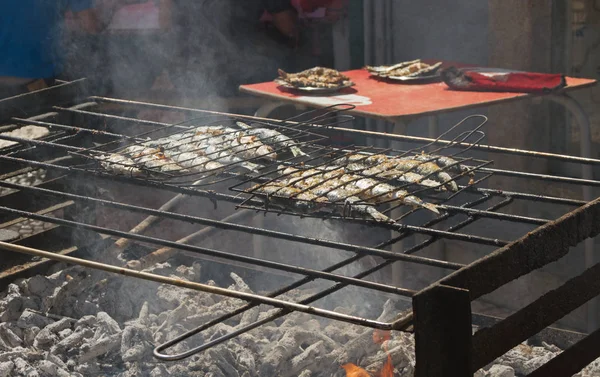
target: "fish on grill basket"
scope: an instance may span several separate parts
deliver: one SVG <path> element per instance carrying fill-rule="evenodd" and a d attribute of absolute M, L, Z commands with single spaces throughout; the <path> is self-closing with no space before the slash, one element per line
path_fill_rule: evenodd
<path fill-rule="evenodd" d="M 439 214 L 437 207 L 431 203 L 427 203 L 403 190 L 371 178 L 367 178 L 356 175 L 349 174 L 343 169 L 331 169 L 327 170 L 313 169 L 299 169 L 288 167 L 283 170 L 284 177 L 273 182 L 282 187 L 294 187 L 320 197 L 326 197 L 330 203 L 334 203 L 342 201 L 351 207 L 360 206 L 359 211 L 378 221 L 389 221 L 389 218 L 378 211 L 373 207 L 357 203 L 364 202 L 375 204 L 398 201 L 405 205 L 420 207 Z M 257 191 L 260 192 L 260 184 Z"/>
<path fill-rule="evenodd" d="M 330 170 L 325 172 L 315 169 L 299 170 L 295 168 L 288 168 L 283 171 L 283 175 L 288 174 L 292 178 L 290 183 L 297 187 L 310 190 L 310 191 L 319 195 L 327 195 L 329 190 L 341 188 L 348 194 L 357 197 L 366 202 L 376 204 L 380 204 L 386 202 L 399 201 L 405 205 L 419 207 L 426 209 L 439 214 L 437 207 L 431 203 L 427 203 L 405 191 L 372 178 L 367 178 L 357 175 L 349 174 L 343 169 Z"/>
<path fill-rule="evenodd" d="M 307 154 L 305 153 L 297 146 L 295 141 L 287 136 L 277 131 L 271 129 L 263 128 L 255 128 L 241 121 L 237 121 L 236 125 L 242 129 L 243 129 L 245 134 L 250 135 L 258 136 L 261 142 L 269 144 L 273 143 L 274 144 L 280 145 L 290 150 L 294 157 L 303 156 L 307 156 Z"/>
<path fill-rule="evenodd" d="M 149 145 L 161 148 L 165 155 L 178 162 L 194 166 L 194 171 L 204 171 L 218 169 L 212 162 L 224 165 L 235 164 L 245 169 L 256 172 L 263 166 L 246 160 L 246 159 L 257 158 L 265 158 L 271 160 L 276 157 L 273 148 L 258 142 L 255 136 L 244 136 L 228 132 L 238 130 L 212 127 L 197 129 L 193 132 L 178 134 L 148 142 Z M 197 161 L 189 163 L 188 160 L 193 156 L 189 154 L 195 154 Z"/>
<path fill-rule="evenodd" d="M 334 69 L 319 67 L 314 67 L 298 73 L 288 73 L 278 68 L 279 77 L 276 81 L 283 82 L 295 88 L 339 88 L 354 85 L 350 78 L 346 76 Z"/>
<path fill-rule="evenodd" d="M 432 162 L 425 162 L 412 159 L 407 159 L 396 157 L 390 157 L 380 154 L 370 156 L 358 154 L 352 154 L 336 160 L 336 164 L 342 165 L 354 164 L 363 165 L 365 169 L 385 164 L 390 169 L 394 169 L 403 172 L 413 172 L 425 176 L 434 176 L 451 191 L 458 192 L 458 187 L 449 174 L 441 169 L 438 165 Z"/>
<path fill-rule="evenodd" d="M 407 77 L 405 78 L 414 77 L 425 76 L 433 74 L 441 67 L 442 63 L 438 62 L 432 65 L 423 62 L 419 59 L 412 61 L 399 63 L 391 66 L 365 66 L 365 69 L 375 76 L 384 77 Z"/>
<path fill-rule="evenodd" d="M 473 173 L 469 167 L 461 164 L 457 161 L 449 157 L 445 156 L 432 155 L 423 153 L 418 155 L 412 156 L 402 157 L 402 159 L 408 160 L 412 159 L 424 162 L 432 162 L 436 163 L 440 167 L 446 168 L 450 171 L 458 174 L 467 173 L 470 175 L 473 175 Z"/>
<path fill-rule="evenodd" d="M 351 216 L 375 220 L 375 221 L 393 223 L 393 220 L 378 211 L 371 205 L 363 204 L 361 199 L 351 195 L 341 188 L 329 190 L 326 198 L 311 191 L 307 191 L 294 187 L 286 186 L 287 182 L 275 181 L 265 185 L 259 184 L 249 189 L 250 192 L 266 196 L 270 202 L 283 205 L 285 207 L 292 207 L 296 210 L 302 213 L 311 213 L 324 208 L 330 208 L 337 209 L 332 203 L 345 200 L 344 215 L 349 212 Z"/>
<path fill-rule="evenodd" d="M 408 172 L 396 169 L 393 163 L 386 163 L 370 167 L 368 167 L 359 163 L 351 163 L 346 166 L 345 170 L 350 173 L 358 173 L 367 176 L 381 179 L 397 181 L 397 182 L 405 184 L 413 184 L 444 191 L 446 187 L 432 179 L 426 179 L 423 175 L 412 172 Z"/>
<path fill-rule="evenodd" d="M 187 170 L 178 165 L 178 164 L 162 152 L 161 149 L 148 147 L 144 145 L 131 145 L 124 150 L 123 153 L 133 160 L 137 165 L 152 171 L 156 171 L 164 173 L 185 173 Z"/>
<path fill-rule="evenodd" d="M 134 177 L 138 177 L 144 175 L 142 171 L 136 166 L 136 162 L 126 156 L 120 154 L 114 153 L 106 155 L 101 155 L 96 157 L 97 160 L 100 161 L 100 165 L 105 169 L 110 172 L 119 175 L 126 175 Z"/>

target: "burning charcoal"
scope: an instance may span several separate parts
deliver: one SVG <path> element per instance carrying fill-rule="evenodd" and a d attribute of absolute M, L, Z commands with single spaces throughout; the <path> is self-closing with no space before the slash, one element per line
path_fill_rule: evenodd
<path fill-rule="evenodd" d="M 240 276 L 234 273 L 230 273 L 230 276 L 235 283 L 236 284 L 232 286 L 228 289 L 233 289 L 239 291 L 250 293 L 254 293 L 250 288 Z"/>
<path fill-rule="evenodd" d="M 239 370 L 235 367 L 236 363 L 235 359 L 231 353 L 228 348 L 219 346 L 213 349 L 209 349 L 207 352 L 214 364 L 218 366 L 221 370 L 225 376 L 232 377 L 239 377 Z"/>
<path fill-rule="evenodd" d="M 188 299 L 191 291 L 183 288 L 175 287 L 168 285 L 161 285 L 158 289 L 156 294 L 159 300 L 160 305 L 158 309 L 161 311 L 172 310 Z"/>
<path fill-rule="evenodd" d="M 296 356 L 291 360 L 291 368 L 289 372 L 294 375 L 300 371 L 313 363 L 315 358 L 320 355 L 325 354 L 326 349 L 322 341 L 318 341 L 305 349 L 303 352 Z"/>
<path fill-rule="evenodd" d="M 142 368 L 142 366 L 138 363 L 127 363 L 126 365 L 125 372 L 118 374 L 118 377 L 135 377 L 144 375 Z"/>
<path fill-rule="evenodd" d="M 120 347 L 122 334 L 120 332 L 109 336 L 105 336 L 101 338 L 92 345 L 91 345 L 87 351 L 83 351 L 78 360 L 79 363 L 84 363 L 91 360 L 95 358 L 106 354 Z"/>
<path fill-rule="evenodd" d="M 501 365 L 493 365 L 488 371 L 487 373 L 487 377 L 513 377 L 515 376 L 515 372 L 513 368 L 507 366 Z"/>
<path fill-rule="evenodd" d="M 0 324 L 0 339 L 2 339 L 5 344 L 12 348 L 19 346 L 22 344 L 23 331 L 13 322 L 4 323 Z"/>
<path fill-rule="evenodd" d="M 206 373 L 204 377 L 228 377 L 215 365 L 210 365 L 208 369 L 208 373 Z"/>
<path fill-rule="evenodd" d="M 87 315 L 85 316 L 80 318 L 75 324 L 75 329 L 76 329 L 83 326 L 84 327 L 92 327 L 96 325 L 98 321 L 95 315 Z"/>
<path fill-rule="evenodd" d="M 62 339 L 63 339 L 69 336 L 73 333 L 73 330 L 72 330 L 68 328 L 58 332 L 59 338 Z"/>
<path fill-rule="evenodd" d="M 339 343 L 344 344 L 357 337 L 365 330 L 357 326 L 346 326 L 342 329 L 338 322 L 333 322 L 327 326 L 323 330 L 324 334 Z"/>
<path fill-rule="evenodd" d="M 58 377 L 70 376 L 70 374 L 66 371 L 64 369 L 60 368 L 55 364 L 47 360 L 41 360 L 36 364 L 36 368 L 41 372 L 42 372 L 44 376 L 60 376 Z"/>
<path fill-rule="evenodd" d="M 184 365 L 180 364 L 177 364 L 167 369 L 170 376 L 177 377 L 181 376 L 181 377 L 190 375 L 190 372 L 188 368 Z"/>
<path fill-rule="evenodd" d="M 150 377 L 169 377 L 170 375 L 165 365 L 161 364 L 158 364 L 150 373 Z"/>
<path fill-rule="evenodd" d="M 533 358 L 527 361 L 523 364 L 522 369 L 524 375 L 527 375 L 531 373 L 549 361 L 556 356 L 554 353 L 547 353 L 547 354 Z"/>
<path fill-rule="evenodd" d="M 160 332 L 169 327 L 175 324 L 180 323 L 192 313 L 194 312 L 188 304 L 187 300 L 183 302 L 176 308 L 170 312 L 165 320 L 159 327 L 155 332 Z"/>
<path fill-rule="evenodd" d="M 149 305 L 147 301 L 144 301 L 144 302 L 140 310 L 138 317 L 138 322 L 142 325 L 150 325 L 151 321 L 149 315 Z"/>
<path fill-rule="evenodd" d="M 34 340 L 33 346 L 38 349 L 51 349 L 52 345 L 59 341 L 59 339 L 57 335 L 49 331 L 45 331 L 43 328 L 37 335 Z"/>
<path fill-rule="evenodd" d="M 34 342 L 35 337 L 36 337 L 40 330 L 40 328 L 36 327 L 32 327 L 24 330 L 23 335 L 23 340 L 25 345 L 28 346 L 32 346 Z"/>
<path fill-rule="evenodd" d="M 259 370 L 262 375 L 275 375 L 279 366 L 291 359 L 293 355 L 297 352 L 302 343 L 315 343 L 320 338 L 316 334 L 292 328 L 284 333 L 284 334 L 268 352 L 265 356 L 262 364 Z"/>
<path fill-rule="evenodd" d="M 105 312 L 99 312 L 96 317 L 97 321 L 97 326 L 101 329 L 106 333 L 110 335 L 120 332 L 121 330 L 118 323 L 111 317 Z"/>
<path fill-rule="evenodd" d="M 37 275 L 25 280 L 22 284 L 23 292 L 26 295 L 30 295 L 39 296 L 43 297 L 51 295 L 56 286 L 55 282 L 42 275 Z"/>
<path fill-rule="evenodd" d="M 200 279 L 200 273 L 201 269 L 200 264 L 194 262 L 194 266 L 188 267 L 184 265 L 177 267 L 176 271 L 176 275 L 186 280 L 198 282 Z"/>
<path fill-rule="evenodd" d="M 19 357 L 13 360 L 15 367 L 15 371 L 20 375 L 24 375 L 30 377 L 39 377 L 39 373 L 36 371 L 34 367 L 29 364 L 23 359 Z"/>
<path fill-rule="evenodd" d="M 249 371 L 256 371 L 256 362 L 255 358 L 252 353 L 247 349 L 243 347 L 239 347 L 235 352 L 236 358 L 238 363 L 242 366 Z"/>
<path fill-rule="evenodd" d="M 12 347 L 9 346 L 5 341 L 0 338 L 0 351 L 6 351 L 11 349 Z"/>
<path fill-rule="evenodd" d="M 128 362 L 139 361 L 152 354 L 153 345 L 150 341 L 153 337 L 149 329 L 140 325 L 136 326 L 129 326 L 124 329 L 120 349 L 123 361 Z"/>
<path fill-rule="evenodd" d="M 545 342 L 542 342 L 542 346 L 547 350 L 554 353 L 559 353 L 563 351 L 560 348 L 555 345 L 549 344 Z"/>
<path fill-rule="evenodd" d="M 260 313 L 260 307 L 254 307 L 244 312 L 241 317 L 240 322 L 236 328 L 239 328 L 244 327 L 256 321 L 257 320 Z"/>
<path fill-rule="evenodd" d="M 219 323 L 206 331 L 204 336 L 209 338 L 209 340 L 213 340 L 217 338 L 225 335 L 234 331 L 233 327 L 230 326 L 223 323 Z M 211 334 L 210 336 L 211 332 L 212 330 L 212 336 Z"/>
<path fill-rule="evenodd" d="M 23 329 L 31 327 L 37 327 L 42 328 L 54 322 L 53 320 L 47 317 L 40 315 L 36 313 L 25 310 L 21 315 L 17 321 L 17 325 Z"/>
<path fill-rule="evenodd" d="M 57 365 L 59 368 L 67 370 L 68 368 L 66 364 L 57 356 L 49 352 L 47 352 L 44 357 L 45 357 L 45 360 L 47 360 Z"/>
<path fill-rule="evenodd" d="M 310 377 L 312 376 L 312 372 L 309 370 L 305 370 L 301 372 L 298 376 L 299 377 Z"/>
<path fill-rule="evenodd" d="M 11 373 L 15 367 L 15 365 L 12 361 L 9 361 L 5 362 L 0 362 L 0 377 L 8 377 Z"/>
<path fill-rule="evenodd" d="M 21 311 L 23 306 L 24 299 L 20 296 L 9 295 L 2 301 L 0 301 L 0 322 L 6 322 L 13 321 L 18 319 L 22 313 Z"/>
<path fill-rule="evenodd" d="M 97 375 L 101 374 L 100 368 L 99 368 L 97 363 L 93 362 L 92 363 L 88 363 L 78 364 L 73 367 L 74 371 L 83 374 L 84 376 L 88 376 Z"/>
<path fill-rule="evenodd" d="M 79 346 L 85 339 L 91 338 L 94 336 L 94 332 L 90 329 L 86 328 L 81 329 L 76 331 L 72 334 L 66 338 L 60 341 L 50 349 L 50 352 L 54 354 L 61 354 L 65 351 Z"/>

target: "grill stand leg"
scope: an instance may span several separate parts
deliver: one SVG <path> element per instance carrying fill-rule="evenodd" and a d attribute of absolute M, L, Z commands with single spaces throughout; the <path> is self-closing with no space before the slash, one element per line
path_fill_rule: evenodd
<path fill-rule="evenodd" d="M 468 290 L 436 284 L 416 294 L 413 299 L 416 364 L 415 377 L 472 377 L 472 351 L 471 303 Z"/>
<path fill-rule="evenodd" d="M 391 266 L 392 284 L 396 286 L 404 286 L 406 283 L 404 277 L 404 263 L 399 261 L 392 264 Z M 399 121 L 394 122 L 393 130 L 394 134 L 406 134 L 407 124 L 403 121 L 399 120 Z M 403 240 L 399 240 L 391 246 L 391 251 L 399 254 L 404 252 L 404 244 Z M 389 216 L 393 219 L 396 219 L 402 215 L 403 211 L 400 207 L 396 209 L 391 211 Z M 386 142 L 387 145 L 382 145 L 382 147 L 386 148 L 390 148 L 393 146 L 387 140 Z M 394 238 L 399 235 L 394 231 L 391 231 L 391 238 Z"/>
<path fill-rule="evenodd" d="M 580 153 L 581 157 L 591 158 L 591 146 L 592 140 L 589 119 L 585 111 L 578 102 L 567 94 L 553 95 L 543 97 L 562 105 L 574 116 L 580 128 Z M 587 318 L 588 322 L 587 327 L 588 332 L 592 332 L 598 328 L 598 310 L 599 306 L 598 297 L 588 302 L 587 307 Z M 588 269 L 596 264 L 594 252 L 594 238 L 584 240 L 585 260 L 585 268 Z M 588 164 L 582 164 L 582 178 L 592 180 L 593 176 L 592 166 Z M 583 185 L 583 200 L 590 202 L 593 198 L 592 187 Z"/>
<path fill-rule="evenodd" d="M 446 261 L 448 260 L 445 245 L 444 239 L 439 239 L 430 246 L 430 248 L 433 252 L 435 256 L 441 260 Z M 437 115 L 433 115 L 428 118 L 428 137 L 434 139 L 438 138 L 440 134 L 439 129 L 439 118 Z M 440 273 L 439 278 L 442 278 L 446 275 L 444 270 L 438 269 L 439 273 Z"/>

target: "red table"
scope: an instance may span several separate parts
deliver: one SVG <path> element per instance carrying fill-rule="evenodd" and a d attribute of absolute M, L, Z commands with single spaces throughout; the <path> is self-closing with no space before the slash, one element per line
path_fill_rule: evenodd
<path fill-rule="evenodd" d="M 344 72 L 356 85 L 333 94 L 315 95 L 287 91 L 274 82 L 269 82 L 239 86 L 242 92 L 271 99 L 280 102 L 286 102 L 305 105 L 311 107 L 323 107 L 337 103 L 350 103 L 356 105 L 355 109 L 347 112 L 369 118 L 373 118 L 396 122 L 406 117 L 415 117 L 438 114 L 452 111 L 485 106 L 496 103 L 528 98 L 535 95 L 518 93 L 476 92 L 464 92 L 451 90 L 442 82 L 419 84 L 409 84 L 384 81 L 373 78 L 365 69 Z M 597 80 L 568 77 L 565 92 L 595 85 Z"/>

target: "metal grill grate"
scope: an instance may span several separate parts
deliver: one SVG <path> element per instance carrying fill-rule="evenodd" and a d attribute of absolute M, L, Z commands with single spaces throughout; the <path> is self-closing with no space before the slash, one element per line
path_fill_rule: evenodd
<path fill-rule="evenodd" d="M 10 173 L 1 177 L 0 186 L 14 191 L 0 198 L 0 212 L 7 220 L 22 217 L 50 223 L 68 229 L 120 238 L 155 249 L 168 249 L 254 268 L 258 267 L 301 277 L 268 293 L 252 294 L 190 282 L 185 282 L 115 266 L 50 253 L 42 254 L 16 247 L 9 249 L 136 277 L 242 299 L 249 303 L 157 347 L 155 356 L 164 360 L 181 359 L 226 341 L 294 311 L 306 312 L 318 316 L 374 328 L 404 330 L 410 325 L 411 316 L 402 317 L 390 322 L 377 321 L 366 317 L 339 313 L 317 305 L 319 301 L 346 287 L 358 287 L 398 297 L 413 297 L 415 290 L 386 283 L 369 281 L 369 276 L 400 261 L 439 268 L 443 273 L 463 269 L 465 264 L 416 254 L 443 240 L 495 247 L 508 246 L 511 241 L 473 230 L 470 226 L 482 219 L 522 224 L 531 230 L 552 220 L 500 212 L 515 201 L 551 204 L 565 213 L 586 203 L 577 199 L 498 190 L 482 186 L 491 175 L 502 177 L 523 177 L 534 180 L 600 186 L 599 181 L 586 180 L 488 168 L 491 162 L 467 156 L 472 152 L 481 149 L 508 154 L 536 155 L 536 151 L 498 150 L 482 144 L 484 116 L 469 117 L 481 120 L 473 129 L 460 133 L 463 122 L 449 131 L 459 133 L 452 140 L 449 132 L 435 140 L 396 135 L 377 135 L 382 138 L 409 140 L 418 146 L 404 151 L 359 147 L 334 148 L 320 132 L 327 128 L 339 129 L 340 118 L 344 122 L 343 106 L 303 115 L 304 119 L 299 118 L 282 121 L 91 96 L 90 101 L 69 107 L 54 107 L 52 112 L 27 119 L 13 118 L 10 122 L 48 127 L 53 132 L 42 140 L 28 140 L 0 135 L 0 139 L 19 142 L 0 156 L 4 172 L 19 169 L 24 172 L 42 168 L 49 173 L 46 182 L 37 186 L 28 186 L 6 180 Z M 273 200 L 247 188 L 262 186 L 281 178 L 285 169 L 322 169 L 352 154 L 406 157 L 418 157 L 422 151 L 429 155 L 450 157 L 457 162 L 448 164 L 443 171 L 465 165 L 453 177 L 458 186 L 458 191 L 440 191 L 442 185 L 427 187 L 381 179 L 435 204 L 441 213 L 437 217 L 423 219 L 418 209 L 411 209 L 394 218 L 391 212 L 403 208 L 393 201 L 379 202 L 381 213 L 393 217 L 393 222 L 370 222 L 346 216 L 348 209 L 343 197 L 337 214 L 317 212 L 303 215 L 325 217 L 339 224 L 360 223 L 366 227 L 389 229 L 394 233 L 386 240 L 369 246 L 318 238 L 299 232 L 286 232 L 241 223 L 253 215 L 252 211 L 239 211 L 223 220 L 180 213 L 170 209 L 157 209 L 78 191 L 73 182 L 85 180 L 89 185 L 106 182 L 146 187 L 161 192 L 184 194 L 193 200 L 205 198 L 217 203 L 231 203 L 239 208 L 296 215 L 301 214 L 288 208 L 273 208 Z M 98 154 L 115 153 L 133 145 L 192 130 L 199 124 L 234 124 L 239 120 L 268 127 L 300 140 L 296 142 L 309 156 L 288 156 L 267 164 L 256 174 L 239 174 L 233 170 L 225 170 L 218 173 L 169 176 L 153 173 L 143 177 L 117 176 L 100 169 L 94 161 Z M 67 202 L 83 208 L 90 206 L 104 207 L 130 214 L 149 216 L 157 219 L 178 221 L 225 231 L 232 237 L 242 234 L 262 236 L 308 247 L 315 246 L 350 252 L 352 256 L 326 266 L 308 268 L 285 260 L 279 261 L 190 244 L 191 236 L 175 241 L 159 236 L 149 236 L 133 230 L 98 225 L 88 218 L 48 216 L 44 208 Z M 278 311 L 178 355 L 165 354 L 173 345 L 262 304 L 277 307 Z M 108 104 L 124 109 L 157 109 L 185 114 L 189 121 L 175 125 L 139 119 L 135 116 L 115 115 L 105 109 Z M 296 302 L 277 297 L 318 279 L 330 282 L 330 286 Z M 340 272 L 343 268 L 369 257 L 376 257 L 377 264 L 350 275 Z M 540 157 L 598 165 L 600 161 L 567 156 L 544 154 Z M 216 184 L 225 179 L 240 179 L 230 187 L 236 192 L 231 193 Z M 105 122 L 125 125 L 120 129 L 103 130 Z M 24 205 L 14 205 L 14 194 L 28 199 Z M 352 172 L 361 178 L 372 176 L 363 169 Z M 129 132 L 136 127 L 149 128 L 146 132 Z M 402 241 L 410 238 L 416 242 L 401 245 Z M 202 183 L 215 185 L 201 188 Z M 356 202 L 351 206 L 371 203 Z"/>

